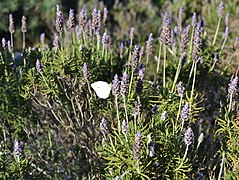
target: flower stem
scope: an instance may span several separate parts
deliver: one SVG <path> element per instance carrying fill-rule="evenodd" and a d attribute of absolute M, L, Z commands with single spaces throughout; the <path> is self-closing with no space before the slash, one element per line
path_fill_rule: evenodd
<path fill-rule="evenodd" d="M 217 27 L 214 38 L 212 46 L 213 45 L 214 45 L 216 41 L 218 32 L 219 30 L 221 20 L 221 16 L 218 21 Z"/>
<path fill-rule="evenodd" d="M 171 93 L 173 93 L 175 88 L 176 83 L 181 69 L 182 64 L 181 60 L 179 60 L 177 69 L 174 80 L 173 85 L 171 91 Z"/>
<path fill-rule="evenodd" d="M 166 46 L 165 44 L 163 48 L 164 52 L 164 56 L 163 67 L 163 85 L 164 89 L 166 86 L 166 82 L 165 78 L 166 74 L 165 76 L 166 72 Z"/>
<path fill-rule="evenodd" d="M 193 102 L 193 97 L 195 84 L 196 76 L 196 69 L 197 65 L 196 67 L 197 63 L 196 61 L 194 67 L 194 72 L 193 81 L 191 93 L 190 100 L 190 111 L 191 109 L 192 106 L 191 106 Z"/>
<path fill-rule="evenodd" d="M 118 133 L 120 133 L 120 124 L 119 113 L 118 104 L 117 97 L 115 97 L 115 101 L 117 114 L 118 126 Z"/>
<path fill-rule="evenodd" d="M 221 165 L 218 177 L 218 180 L 222 179 L 221 178 L 223 167 L 224 165 L 225 153 L 223 150 L 222 159 Z"/>

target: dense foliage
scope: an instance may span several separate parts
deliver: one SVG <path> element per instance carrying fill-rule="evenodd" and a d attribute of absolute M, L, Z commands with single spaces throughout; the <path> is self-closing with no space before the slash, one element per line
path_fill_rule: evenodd
<path fill-rule="evenodd" d="M 28 26 L 25 17 L 21 19 L 21 34 L 22 52 L 15 51 L 15 33 L 14 16 L 9 15 L 9 41 L 3 37 L 0 58 L 0 179 L 148 179 L 231 179 L 239 177 L 239 151 L 238 140 L 239 136 L 238 78 L 238 69 L 231 75 L 228 66 L 238 53 L 238 40 L 234 32 L 230 32 L 230 17 L 223 2 L 214 6 L 215 22 L 207 26 L 207 22 L 196 13 L 191 13 L 192 17 L 187 17 L 189 7 L 179 6 L 178 12 L 167 9 L 157 21 L 161 23 L 158 34 L 155 33 L 156 26 L 152 27 L 152 33 L 141 34 L 139 23 L 146 13 L 150 18 L 153 11 L 148 10 L 152 5 L 139 10 L 138 4 L 116 1 L 112 14 L 101 4 L 100 9 L 79 9 L 78 15 L 71 8 L 66 19 L 61 6 L 56 5 L 55 19 L 49 20 L 54 23 L 54 35 L 52 43 L 47 43 L 45 33 L 40 34 L 40 43 L 34 47 L 26 47 L 25 39 Z M 115 28 L 114 23 L 119 22 L 118 26 L 122 30 L 130 20 L 133 24 L 131 28 L 114 33 Z M 126 9 L 130 10 L 123 23 L 121 18 Z M 127 36 L 123 41 L 117 41 L 122 39 L 120 32 L 124 32 Z M 116 21 L 107 23 L 111 17 L 110 13 Z M 153 25 L 146 18 L 143 22 Z M 141 17 L 136 14 L 141 12 Z M 163 7 L 163 3 L 158 4 Z"/>

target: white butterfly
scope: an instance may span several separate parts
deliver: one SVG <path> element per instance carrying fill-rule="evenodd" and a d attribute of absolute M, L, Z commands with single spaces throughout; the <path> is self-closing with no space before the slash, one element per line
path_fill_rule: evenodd
<path fill-rule="evenodd" d="M 92 82 L 91 86 L 94 90 L 99 98 L 105 99 L 108 98 L 111 90 L 111 88 L 110 84 L 106 83 L 108 82 L 102 81 L 98 81 L 93 83 Z"/>

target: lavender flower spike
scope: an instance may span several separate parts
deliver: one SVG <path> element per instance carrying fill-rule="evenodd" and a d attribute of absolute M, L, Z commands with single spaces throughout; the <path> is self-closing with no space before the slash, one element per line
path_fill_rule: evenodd
<path fill-rule="evenodd" d="M 189 118 L 189 114 L 190 112 L 189 111 L 190 107 L 188 101 L 184 106 L 182 110 L 181 117 L 181 118 L 183 121 L 188 119 Z"/>
<path fill-rule="evenodd" d="M 15 31 L 14 22 L 12 14 L 9 14 L 9 31 L 12 35 Z"/>
<path fill-rule="evenodd" d="M 152 49 L 153 45 L 152 47 L 153 39 L 153 35 L 151 32 L 146 43 L 146 51 L 147 55 L 150 55 L 152 53 Z"/>
<path fill-rule="evenodd" d="M 184 84 L 180 81 L 177 86 L 177 91 L 179 96 L 182 97 L 184 96 L 185 88 L 183 85 Z"/>
<path fill-rule="evenodd" d="M 74 13 L 74 9 L 70 9 L 69 14 L 68 23 L 67 23 L 69 31 L 70 30 L 72 30 L 75 26 Z"/>
<path fill-rule="evenodd" d="M 171 36 L 170 23 L 170 19 L 168 18 L 167 17 L 163 23 L 163 28 L 161 32 L 160 38 L 159 38 L 161 42 L 162 43 L 166 45 L 170 44 L 171 40 Z"/>
<path fill-rule="evenodd" d="M 22 150 L 22 146 L 21 143 L 17 140 L 15 138 L 14 145 L 14 154 L 17 156 L 21 155 L 23 148 Z"/>
<path fill-rule="evenodd" d="M 106 25 L 106 22 L 108 18 L 108 10 L 105 6 L 104 8 L 103 17 L 103 24 Z"/>
<path fill-rule="evenodd" d="M 27 32 L 26 19 L 25 15 L 24 17 L 23 15 L 22 18 L 21 23 L 22 21 L 21 30 L 24 34 L 25 33 Z"/>
<path fill-rule="evenodd" d="M 134 50 L 131 57 L 131 66 L 134 71 L 136 68 L 137 68 L 139 59 L 139 46 L 135 45 Z"/>
<path fill-rule="evenodd" d="M 194 134 L 190 126 L 186 131 L 184 135 L 184 141 L 187 146 L 188 146 L 193 143 L 194 139 Z"/>
<path fill-rule="evenodd" d="M 158 107 L 155 103 L 152 107 L 152 112 L 153 114 L 157 114 L 158 110 Z"/>
<path fill-rule="evenodd" d="M 150 141 L 148 144 L 149 156 L 152 157 L 154 156 L 155 150 L 154 144 L 153 141 Z"/>
<path fill-rule="evenodd" d="M 135 140 L 133 146 L 133 150 L 134 158 L 137 160 L 139 160 L 141 156 L 140 151 L 141 151 L 142 143 L 142 136 L 140 132 L 137 132 L 136 136 L 135 134 Z"/>
<path fill-rule="evenodd" d="M 228 94 L 234 96 L 236 94 L 238 81 L 238 77 L 237 76 L 233 79 L 231 79 L 230 83 L 227 85 L 229 86 L 228 89 Z"/>
<path fill-rule="evenodd" d="M 233 45 L 233 50 L 236 50 L 238 46 L 238 37 L 236 37 Z"/>
<path fill-rule="evenodd" d="M 131 27 L 130 32 L 130 36 L 131 42 L 133 40 L 135 35 L 135 31 L 134 27 Z"/>
<path fill-rule="evenodd" d="M 83 78 L 84 80 L 88 80 L 88 79 L 90 76 L 87 63 L 85 62 L 84 61 L 83 68 Z"/>
<path fill-rule="evenodd" d="M 124 72 L 122 78 L 120 85 L 120 94 L 124 96 L 126 96 L 128 94 L 128 90 L 129 86 L 128 81 L 129 78 L 127 72 Z"/>
<path fill-rule="evenodd" d="M 229 27 L 229 21 L 230 15 L 231 14 L 227 13 L 225 19 L 225 23 L 226 27 Z"/>
<path fill-rule="evenodd" d="M 197 23 L 197 16 L 195 12 L 194 13 L 192 19 L 192 26 L 195 27 L 196 27 Z"/>
<path fill-rule="evenodd" d="M 100 130 L 102 134 L 106 134 L 107 130 L 108 130 L 108 126 L 106 121 L 105 118 L 102 118 L 100 125 Z"/>
<path fill-rule="evenodd" d="M 56 10 L 57 8 L 56 12 L 56 16 L 55 25 L 56 30 L 59 34 L 63 33 L 64 19 L 62 11 L 61 12 L 60 7 L 57 3 Z"/>
<path fill-rule="evenodd" d="M 119 82 L 120 84 L 118 77 L 117 73 L 116 75 L 115 73 L 114 80 L 112 82 L 112 94 L 117 98 L 119 96 L 120 90 L 120 86 Z"/>
<path fill-rule="evenodd" d="M 224 3 L 221 1 L 218 8 L 218 17 L 221 18 L 223 17 L 224 13 Z"/>
<path fill-rule="evenodd" d="M 53 46 L 56 48 L 59 48 L 60 44 L 58 35 L 55 33 L 54 36 L 53 42 Z"/>
<path fill-rule="evenodd" d="M 36 64 L 36 70 L 39 72 L 41 72 L 42 68 L 42 66 L 39 59 L 37 59 Z"/>
<path fill-rule="evenodd" d="M 101 15 L 100 10 L 98 10 L 95 8 L 92 13 L 92 29 L 94 30 L 94 34 L 97 35 L 99 35 L 100 31 L 100 27 Z"/>
<path fill-rule="evenodd" d="M 122 132 L 125 136 L 126 135 L 129 129 L 129 127 L 126 121 L 124 119 L 122 122 Z"/>

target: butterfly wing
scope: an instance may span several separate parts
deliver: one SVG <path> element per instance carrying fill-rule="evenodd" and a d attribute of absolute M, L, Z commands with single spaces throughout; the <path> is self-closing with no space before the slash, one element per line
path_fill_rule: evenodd
<path fill-rule="evenodd" d="M 111 89 L 110 85 L 106 82 L 102 81 L 99 81 L 92 83 L 91 86 L 94 90 L 95 91 L 97 96 L 100 98 L 104 99 L 108 98 L 110 93 Z"/>

